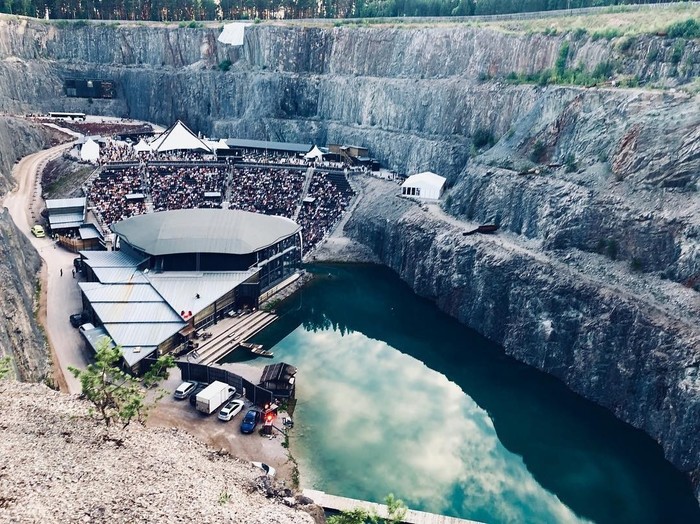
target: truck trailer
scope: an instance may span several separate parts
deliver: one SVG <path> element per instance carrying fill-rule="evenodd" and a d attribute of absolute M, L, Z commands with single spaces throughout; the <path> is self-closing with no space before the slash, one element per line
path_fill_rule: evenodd
<path fill-rule="evenodd" d="M 232 397 L 236 392 L 236 388 L 220 381 L 214 381 L 208 386 L 196 395 L 196 409 L 207 414 L 211 414 Z"/>

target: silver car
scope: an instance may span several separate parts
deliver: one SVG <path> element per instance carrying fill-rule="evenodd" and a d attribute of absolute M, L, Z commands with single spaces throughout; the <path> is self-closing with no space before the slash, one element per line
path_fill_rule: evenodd
<path fill-rule="evenodd" d="M 198 384 L 193 381 L 187 381 L 180 384 L 177 388 L 174 393 L 174 399 L 182 400 L 186 398 L 194 391 Z"/>

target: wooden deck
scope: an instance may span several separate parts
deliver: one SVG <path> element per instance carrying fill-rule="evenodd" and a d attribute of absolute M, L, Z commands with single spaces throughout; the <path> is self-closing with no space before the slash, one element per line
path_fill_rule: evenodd
<path fill-rule="evenodd" d="M 212 364 L 238 348 L 242 342 L 258 333 L 277 319 L 276 315 L 259 310 L 239 317 L 225 319 L 201 332 L 197 342 L 196 356 L 190 362 L 204 364 Z"/>
<path fill-rule="evenodd" d="M 303 495 L 313 500 L 315 504 L 329 510 L 342 511 L 347 511 L 360 508 L 370 511 L 374 511 L 378 516 L 386 518 L 388 515 L 386 505 L 327 494 L 325 492 L 308 489 L 303 489 Z M 402 522 L 406 524 L 480 524 L 475 521 L 440 515 L 408 509 Z"/>

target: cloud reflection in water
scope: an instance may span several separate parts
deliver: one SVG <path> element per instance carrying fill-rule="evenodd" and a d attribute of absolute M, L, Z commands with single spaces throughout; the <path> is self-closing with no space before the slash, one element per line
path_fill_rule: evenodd
<path fill-rule="evenodd" d="M 293 452 L 300 464 L 302 485 L 350 497 L 379 501 L 391 491 L 413 508 L 490 522 L 577 522 L 582 521 L 553 494 L 539 485 L 526 468 L 520 456 L 511 453 L 500 444 L 489 415 L 455 384 L 414 358 L 398 351 L 383 342 L 371 339 L 358 332 L 342 334 L 334 330 L 308 331 L 300 326 L 276 346 L 299 369 L 297 396 L 300 401 L 295 414 L 299 438 L 293 441 Z"/>

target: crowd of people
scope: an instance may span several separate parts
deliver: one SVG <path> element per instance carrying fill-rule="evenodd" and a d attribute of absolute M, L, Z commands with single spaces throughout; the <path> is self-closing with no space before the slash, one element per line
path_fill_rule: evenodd
<path fill-rule="evenodd" d="M 314 173 L 305 201 L 298 216 L 297 221 L 302 227 L 305 251 L 311 250 L 338 222 L 349 205 L 354 194 L 347 184 L 343 187 L 333 181 L 328 175 L 321 173 Z"/>
<path fill-rule="evenodd" d="M 230 187 L 232 188 L 229 197 L 229 208 L 293 218 L 301 198 L 305 176 L 304 172 L 285 169 L 251 168 L 233 168 Z"/>
<path fill-rule="evenodd" d="M 132 196 L 144 193 L 143 181 L 138 167 L 130 167 L 125 169 L 105 169 L 96 177 L 91 180 L 86 188 L 86 193 L 89 197 L 91 204 L 95 213 L 106 227 L 113 223 L 146 212 L 144 198 L 127 198 L 128 194 Z"/>
<path fill-rule="evenodd" d="M 211 165 L 189 166 L 149 166 L 145 168 L 147 185 L 152 199 L 154 211 L 204 207 L 221 207 L 221 201 L 227 190 L 228 185 L 226 168 L 222 166 Z M 206 193 L 218 193 L 219 197 L 207 198 Z"/>
<path fill-rule="evenodd" d="M 110 140 L 105 144 L 100 147 L 99 163 L 103 165 L 111 163 L 117 163 L 134 162 L 138 161 L 138 153 L 136 153 L 131 145 L 120 141 Z"/>
<path fill-rule="evenodd" d="M 151 152 L 134 153 L 132 147 L 118 142 L 111 142 L 101 153 L 101 162 L 107 163 L 100 174 L 87 185 L 86 192 L 96 213 L 106 228 L 117 221 L 146 212 L 148 207 L 153 211 L 203 207 L 221 207 L 224 202 L 228 202 L 228 208 L 279 216 L 295 219 L 302 227 L 305 251 L 312 249 L 335 225 L 349 205 L 353 194 L 342 172 L 331 176 L 315 170 L 310 181 L 306 181 L 307 171 L 302 169 L 254 166 L 240 166 L 203 162 L 201 153 L 177 152 L 156 155 Z M 309 163 L 300 157 L 260 153 L 244 155 L 243 161 L 248 163 L 285 165 L 305 167 Z M 120 169 L 110 166 L 108 162 L 119 163 L 135 162 L 132 166 Z M 175 162 L 171 165 L 163 165 L 159 162 Z M 305 194 L 305 182 L 309 184 Z"/>
<path fill-rule="evenodd" d="M 312 162 L 303 158 L 303 157 L 293 155 L 281 154 L 275 152 L 251 151 L 245 151 L 240 160 L 245 163 L 262 164 L 289 165 L 307 167 L 312 164 Z"/>

